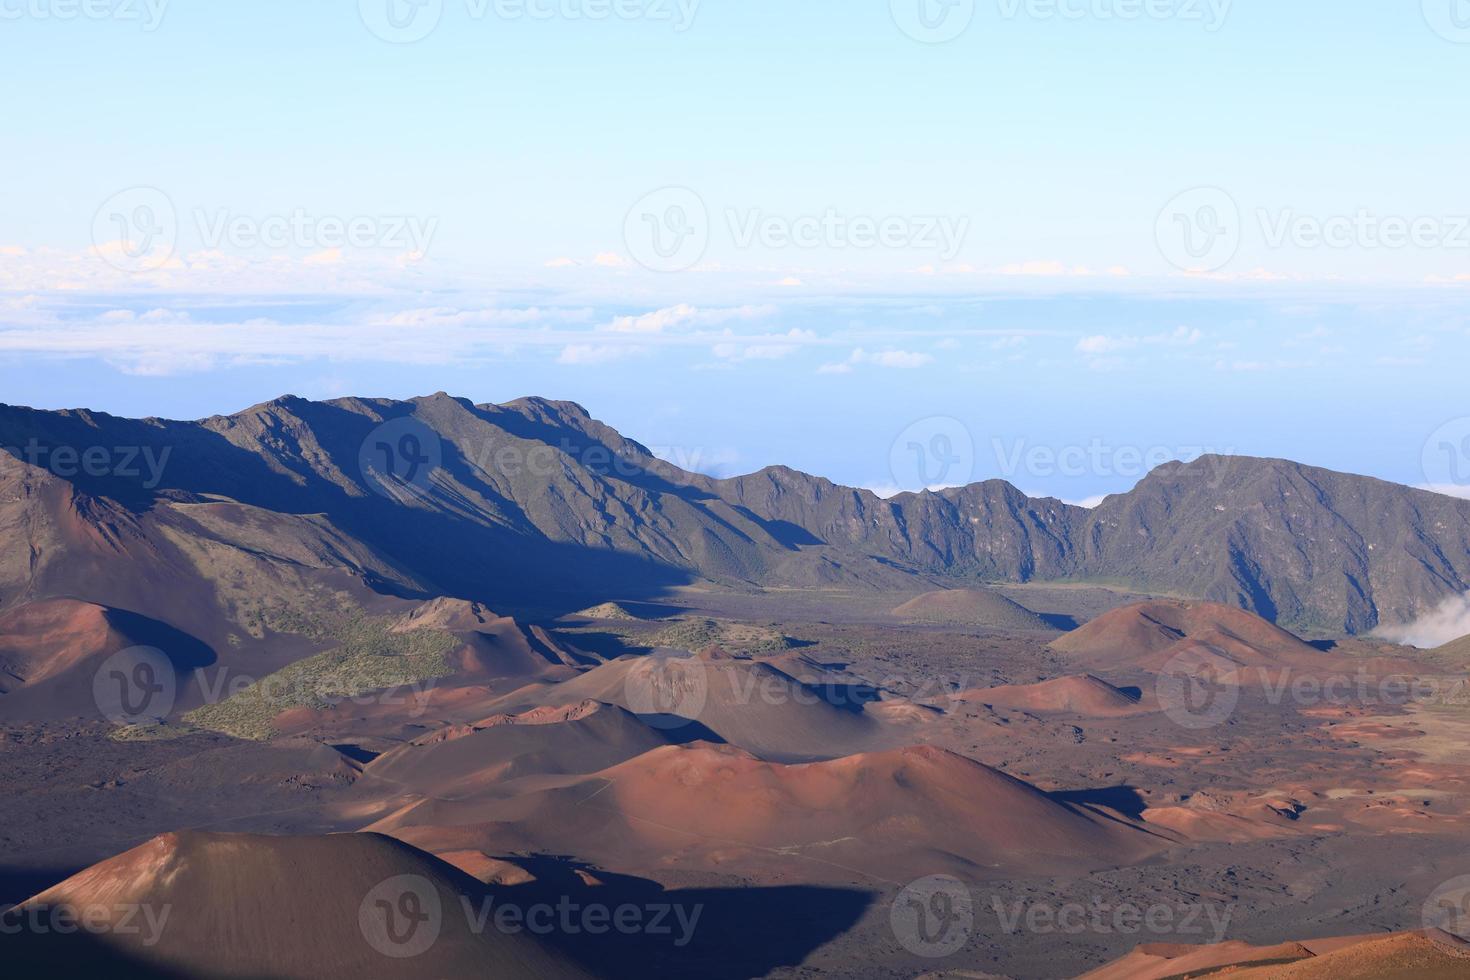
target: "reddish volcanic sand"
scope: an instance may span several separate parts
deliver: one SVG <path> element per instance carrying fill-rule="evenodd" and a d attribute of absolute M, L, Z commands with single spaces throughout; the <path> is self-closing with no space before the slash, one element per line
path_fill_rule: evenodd
<path fill-rule="evenodd" d="M 1125 716 L 1150 710 L 1140 705 L 1138 699 L 1091 675 L 1058 678 L 1032 685 L 1003 686 L 969 691 L 955 696 L 957 700 L 1043 713 L 1056 713 L 1098 718 Z"/>
<path fill-rule="evenodd" d="M 22 685 L 38 683 L 59 675 L 91 658 L 111 654 L 131 644 L 113 625 L 104 607 L 71 599 L 50 599 L 33 602 L 9 611 L 0 617 L 0 693 L 6 693 Z"/>
<path fill-rule="evenodd" d="M 544 774 L 585 774 L 604 769 L 668 743 L 668 738 L 621 708 L 590 701 L 562 708 L 544 708 L 514 716 L 497 716 L 476 724 L 440 730 L 378 757 L 363 770 L 367 777 L 416 794 L 457 799 L 518 776 Z"/>
<path fill-rule="evenodd" d="M 1438 930 L 1422 932 L 1361 936 L 1285 943 L 1268 947 L 1255 947 L 1237 941 L 1208 946 L 1145 944 L 1121 959 L 1083 975 L 1077 980 L 1169 980 L 1173 978 L 1215 976 L 1232 980 L 1458 980 L 1470 976 L 1470 948 L 1456 938 Z"/>
<path fill-rule="evenodd" d="M 537 707 L 562 706 L 592 700 L 616 705 L 640 713 L 667 713 L 700 725 L 729 743 L 770 761 L 793 762 L 827 759 L 901 744 L 901 735 L 855 705 L 837 707 L 825 700 L 823 693 L 765 662 L 715 656 L 669 660 L 632 656 L 605 663 L 572 679 L 555 685 L 530 685 L 489 706 L 491 712 L 518 713 Z"/>
<path fill-rule="evenodd" d="M 1245 610 L 1216 603 L 1163 600 L 1135 604 L 1111 611 L 1053 642 L 1050 647 L 1069 659 L 1099 669 L 1145 668 L 1157 669 L 1191 648 L 1203 647 L 1241 666 L 1325 665 L 1331 660 L 1292 634 Z"/>
<path fill-rule="evenodd" d="M 588 975 L 526 933 L 511 934 L 492 928 L 476 932 L 462 910 L 461 895 L 479 896 L 479 884 L 438 859 L 388 838 L 365 833 L 318 837 L 273 837 L 184 832 L 163 836 L 84 871 L 21 906 L 68 906 L 99 910 L 118 926 L 129 908 L 168 909 L 167 918 L 153 945 L 145 944 L 146 931 L 110 930 L 100 951 L 91 935 L 25 934 L 10 943 L 32 967 L 26 976 L 63 975 L 104 951 L 167 974 L 202 978 L 269 977 L 281 980 L 342 980 L 480 976 L 571 979 Z M 440 907 L 438 940 L 411 959 L 388 956 L 381 949 L 391 949 L 382 912 L 375 912 L 374 896 L 395 902 L 405 893 L 402 886 L 378 893 L 382 883 L 406 880 L 422 895 L 419 911 L 436 902 Z M 116 976 L 121 964 L 109 961 L 106 971 L 90 975 Z"/>
<path fill-rule="evenodd" d="M 756 868 L 790 877 L 850 880 L 853 873 L 899 880 L 944 871 L 974 878 L 1108 867 L 1135 862 L 1169 845 L 1175 838 L 1056 800 L 1028 784 L 966 758 L 930 746 L 800 765 L 771 764 L 732 747 L 700 744 L 659 748 L 595 775 L 507 800 L 490 797 L 469 801 L 423 800 L 372 826 L 434 850 L 536 851 L 574 854 L 603 866 L 647 869 L 675 865 L 712 870 L 734 860 L 745 874 Z"/>

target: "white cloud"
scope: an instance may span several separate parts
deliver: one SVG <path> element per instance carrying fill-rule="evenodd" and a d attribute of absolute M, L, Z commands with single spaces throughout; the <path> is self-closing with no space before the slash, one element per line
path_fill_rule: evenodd
<path fill-rule="evenodd" d="M 699 313 L 697 308 L 688 304 L 678 305 L 635 316 L 618 316 L 605 328 L 611 331 L 625 333 L 661 333 L 668 329 L 690 324 Z"/>
<path fill-rule="evenodd" d="M 100 320 L 105 323 L 173 324 L 185 324 L 193 321 L 189 313 L 159 308 L 139 314 L 132 310 L 122 309 L 111 310 L 101 315 Z"/>
<path fill-rule="evenodd" d="M 818 373 L 829 374 L 841 374 L 850 373 L 857 365 L 868 365 L 892 369 L 916 369 L 927 365 L 935 361 L 933 355 L 901 350 L 888 350 L 872 352 L 859 348 L 854 350 L 846 361 L 821 365 L 818 369 Z"/>
<path fill-rule="evenodd" d="M 460 309 L 449 307 L 425 307 L 407 309 L 369 319 L 369 323 L 392 327 L 425 328 L 525 325 L 546 322 L 554 320 L 569 323 L 587 319 L 591 316 L 591 310 L 544 310 L 536 307 L 522 308 L 488 308 Z"/>
<path fill-rule="evenodd" d="M 1183 347 L 1197 345 L 1205 337 L 1199 329 L 1180 326 L 1173 331 L 1144 336 L 1130 335 L 1094 335 L 1082 338 L 1076 345 L 1077 352 L 1094 357 L 1147 347 Z"/>
<path fill-rule="evenodd" d="M 615 252 L 603 252 L 598 254 L 592 259 L 592 264 L 599 267 L 610 268 L 625 268 L 630 266 L 631 264 L 626 258 Z"/>
<path fill-rule="evenodd" d="M 1470 593 L 1447 598 L 1433 611 L 1406 625 L 1383 627 L 1376 634 L 1393 641 L 1428 649 L 1438 647 L 1470 635 Z"/>
<path fill-rule="evenodd" d="M 217 360 L 208 354 L 156 350 L 145 352 L 133 358 L 110 358 L 110 363 L 124 374 L 147 377 L 162 377 L 204 372 L 214 369 Z"/>
<path fill-rule="evenodd" d="M 704 309 L 686 303 L 635 316 L 618 316 L 605 329 L 616 333 L 660 334 L 670 330 L 686 327 L 709 327 L 739 320 L 754 320 L 772 315 L 775 311 L 773 307 L 752 305 L 730 308 Z"/>
<path fill-rule="evenodd" d="M 608 363 L 626 358 L 640 352 L 640 348 L 622 345 L 571 344 L 564 347 L 558 357 L 558 363 L 566 365 L 594 365 Z"/>
<path fill-rule="evenodd" d="M 933 362 L 935 358 L 930 354 L 896 350 L 889 350 L 862 356 L 859 362 L 871 364 L 885 368 L 908 369 L 913 369 L 925 366 Z M 855 354 L 862 355 L 860 351 Z"/>

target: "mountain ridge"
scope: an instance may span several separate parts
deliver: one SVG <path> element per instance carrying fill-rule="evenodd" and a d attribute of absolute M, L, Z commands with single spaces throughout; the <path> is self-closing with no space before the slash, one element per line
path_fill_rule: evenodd
<path fill-rule="evenodd" d="M 562 593 L 602 601 L 607 582 L 648 592 L 701 580 L 742 586 L 847 587 L 905 590 L 931 583 L 1105 582 L 1235 604 L 1292 627 L 1356 633 L 1414 618 L 1448 595 L 1470 591 L 1470 501 L 1280 459 L 1216 456 L 1160 465 L 1128 493 L 1112 495 L 1092 509 L 1028 495 L 1002 479 L 888 498 L 779 465 L 724 480 L 684 470 L 598 420 L 581 404 L 536 397 L 485 405 L 442 392 L 405 401 L 352 397 L 319 402 L 288 395 L 233 413 L 193 421 L 133 420 L 80 408 L 55 412 L 0 405 L 0 526 L 25 541 L 28 559 L 0 562 L 0 609 L 27 595 L 43 599 L 73 578 L 67 567 L 99 563 L 97 540 L 116 538 L 117 548 L 200 571 L 202 550 L 290 571 L 342 569 L 380 593 L 534 604 Z M 147 468 L 57 474 L 54 452 L 63 447 L 166 461 L 150 487 Z M 374 469 L 371 450 L 392 452 L 402 432 L 435 458 L 409 480 Z M 55 534 L 63 524 L 91 538 Z"/>

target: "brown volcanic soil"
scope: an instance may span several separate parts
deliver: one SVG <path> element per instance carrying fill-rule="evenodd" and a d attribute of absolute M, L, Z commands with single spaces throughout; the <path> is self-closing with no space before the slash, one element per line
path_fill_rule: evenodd
<path fill-rule="evenodd" d="M 969 691 L 954 695 L 955 700 L 1043 713 L 1067 714 L 1093 718 L 1118 717 L 1151 710 L 1140 703 L 1140 698 L 1125 692 L 1092 675 L 1059 678 L 1030 685 L 1009 685 Z"/>
<path fill-rule="evenodd" d="M 1456 947 L 1415 934 L 1402 934 L 1356 944 L 1291 964 L 1254 967 L 1227 974 L 1236 980 L 1459 980 L 1470 975 L 1470 955 L 1461 943 Z"/>
<path fill-rule="evenodd" d="M 95 658 L 106 656 L 130 645 L 130 641 L 117 627 L 102 606 L 70 599 L 52 599 L 28 603 L 0 615 L 0 694 L 5 694 L 23 685 L 32 685 L 51 679 Z"/>
<path fill-rule="evenodd" d="M 209 648 L 168 625 L 127 611 L 68 598 L 51 598 L 16 606 L 0 615 L 0 711 L 8 720 L 76 718 L 100 719 L 103 712 L 94 693 L 94 679 L 108 657 L 134 647 L 148 647 L 158 651 L 157 668 L 172 675 L 156 679 L 181 688 L 193 669 L 213 664 L 216 655 Z"/>
<path fill-rule="evenodd" d="M 824 691 L 805 684 L 766 662 L 732 658 L 717 653 L 676 658 L 622 657 L 560 684 L 531 686 L 482 707 L 488 713 L 516 713 L 536 707 L 562 706 L 592 699 L 644 714 L 670 714 L 659 726 L 696 735 L 708 733 L 770 761 L 802 761 L 835 757 L 872 748 L 893 746 L 903 739 L 901 733 L 861 710 L 860 704 L 833 705 Z"/>
<path fill-rule="evenodd" d="M 1113 610 L 1054 641 L 1050 647 L 1072 661 L 1102 669 L 1137 667 L 1157 669 L 1175 655 L 1200 645 L 1243 666 L 1322 663 L 1325 659 L 1319 651 L 1292 634 L 1243 609 L 1216 603 L 1169 600 L 1156 600 Z"/>
<path fill-rule="evenodd" d="M 1166 980 L 1183 976 L 1205 976 L 1227 968 L 1253 963 L 1282 963 L 1310 958 L 1312 952 L 1297 942 L 1288 942 L 1269 947 L 1255 947 L 1243 942 L 1234 941 L 1204 947 L 1179 944 L 1157 943 L 1142 945 L 1121 959 L 1083 975 L 1077 980 Z"/>
<path fill-rule="evenodd" d="M 1465 663 L 1470 662 L 1470 636 L 1466 636 L 1437 648 L 1433 651 L 1434 655 L 1448 663 Z"/>
<path fill-rule="evenodd" d="M 1171 944 L 1147 944 L 1115 962 L 1083 975 L 1077 980 L 1168 980 L 1186 977 L 1215 977 L 1237 980 L 1449 980 L 1470 976 L 1470 946 L 1440 930 L 1285 943 L 1268 947 L 1257 947 L 1235 941 L 1206 947 Z"/>
<path fill-rule="evenodd" d="M 471 879 L 434 858 L 387 838 L 364 834 L 304 838 L 188 833 L 168 834 L 86 870 L 22 904 L 14 915 L 64 906 L 101 912 L 113 928 L 100 938 L 84 931 L 65 936 L 48 930 L 27 930 L 7 942 L 8 967 L 18 962 L 43 975 L 97 967 L 105 954 L 107 976 L 128 975 L 118 960 L 130 961 L 136 975 L 342 979 L 495 976 L 531 978 L 576 978 L 590 975 L 527 934 L 509 934 L 492 928 L 477 932 L 463 913 L 459 896 L 479 894 Z M 372 899 L 380 893 L 393 907 L 434 916 L 425 930 L 438 926 L 438 939 L 412 958 L 393 955 L 387 929 L 407 930 L 406 919 L 388 923 Z M 153 912 L 161 926 L 155 931 L 127 932 L 129 906 Z M 408 886 L 421 899 L 415 910 L 395 904 Z"/>
<path fill-rule="evenodd" d="M 363 769 L 368 779 L 386 781 L 408 792 L 446 798 L 462 797 L 518 776 L 586 774 L 613 766 L 669 742 L 664 733 L 649 727 L 621 708 L 596 702 L 585 702 L 565 709 L 537 709 L 521 715 L 492 717 L 477 724 L 444 728 L 380 756 Z"/>
<path fill-rule="evenodd" d="M 896 882 L 939 871 L 977 878 L 1126 864 L 1162 850 L 1172 841 L 1082 807 L 1059 802 L 1025 783 L 953 753 L 926 747 L 792 766 L 765 763 L 731 746 L 696 745 L 660 748 L 588 778 L 510 800 L 420 802 L 371 827 L 432 849 L 571 851 L 607 866 L 649 869 L 667 865 L 712 869 L 733 865 L 748 875 L 758 868 L 789 870 L 794 861 L 804 879 L 847 880 L 852 874 Z"/>
<path fill-rule="evenodd" d="M 1037 614 L 999 593 L 985 590 L 959 589 L 927 593 L 902 604 L 893 610 L 893 615 L 905 621 L 981 626 L 1009 630 L 1050 630 L 1050 625 Z"/>
<path fill-rule="evenodd" d="M 750 899 L 717 920 L 716 931 L 741 937 L 748 922 L 779 916 L 800 939 L 776 956 L 747 957 L 765 940 L 737 942 L 700 966 L 725 963 L 724 976 L 905 978 L 937 969 L 1039 979 L 1073 975 L 1120 957 L 1141 941 L 1205 943 L 1210 936 L 1008 932 L 990 905 L 992 899 L 1057 906 L 1071 902 L 1195 904 L 1204 898 L 1234 912 L 1226 937 L 1268 946 L 1310 935 L 1388 932 L 1418 927 L 1422 902 L 1441 882 L 1466 872 L 1463 843 L 1470 832 L 1470 768 L 1463 764 L 1461 709 L 1431 704 L 1410 712 L 1385 704 L 1298 703 L 1249 689 L 1226 724 L 1204 731 L 1181 730 L 1160 712 L 1093 718 L 958 701 L 955 692 L 1029 685 L 1079 673 L 1077 666 L 1034 634 L 940 625 L 900 626 L 887 613 L 898 600 L 706 593 L 698 600 L 686 589 L 678 611 L 773 625 L 803 645 L 763 662 L 820 694 L 881 688 L 882 702 L 853 697 L 832 709 L 900 732 L 904 744 L 924 743 L 957 752 L 1059 796 L 1048 799 L 1124 829 L 1103 807 L 1186 839 L 1144 861 L 1087 873 L 996 869 L 997 878 L 975 873 L 976 925 L 965 949 L 940 962 L 918 959 L 896 944 L 887 909 L 908 877 L 955 869 L 964 843 L 922 856 L 900 832 L 896 851 L 915 862 L 879 879 L 818 862 L 832 847 L 783 850 L 789 839 L 753 847 L 712 842 L 682 820 L 602 809 L 591 778 L 576 773 L 495 780 L 462 804 L 506 821 L 493 835 L 480 826 L 434 830 L 423 842 L 473 868 L 503 868 L 521 850 L 547 850 L 564 835 L 602 864 L 591 873 L 605 882 L 644 863 L 644 874 L 671 889 L 712 886 Z M 414 802 L 400 787 L 363 775 L 375 752 L 390 753 L 412 742 L 443 751 L 455 745 L 454 725 L 481 725 L 497 714 L 566 708 L 564 719 L 532 718 L 573 725 L 585 698 L 538 683 L 508 699 L 493 680 L 437 689 L 426 714 L 409 718 L 391 704 L 364 706 L 361 735 L 357 716 L 342 715 L 331 736 L 243 744 L 214 734 L 126 745 L 60 724 L 6 726 L 0 746 L 0 782 L 17 790 L 0 796 L 0 901 L 24 898 L 77 867 L 165 831 L 191 826 L 291 834 L 360 829 Z M 1047 590 L 1043 610 L 1082 617 L 1109 604 L 1094 591 Z M 843 905 L 836 880 L 854 883 L 870 905 L 857 919 L 817 924 L 810 917 Z M 1154 677 L 1145 666 L 1096 671 L 1112 685 L 1153 690 Z M 749 886 L 778 879 L 794 888 L 820 882 L 823 891 L 772 904 L 772 889 Z M 865 751 L 842 737 L 819 746 L 836 757 Z M 669 864 L 659 849 L 681 835 L 689 841 Z M 588 787 L 576 811 L 557 792 Z M 726 808 L 736 814 L 762 795 L 745 792 Z M 642 837 L 650 820 L 668 826 L 645 846 Z M 1293 819 L 1281 814 L 1293 801 L 1305 807 Z M 802 720 L 803 739 L 825 736 Z M 675 955 L 669 974 L 692 969 Z M 886 836 L 867 849 L 886 855 Z"/>

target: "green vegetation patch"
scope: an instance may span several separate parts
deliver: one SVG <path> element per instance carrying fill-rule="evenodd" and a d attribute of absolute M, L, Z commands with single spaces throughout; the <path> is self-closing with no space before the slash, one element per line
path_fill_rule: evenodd
<path fill-rule="evenodd" d="M 177 740 L 197 733 L 201 730 L 189 724 L 175 725 L 165 723 L 163 724 L 145 724 L 127 725 L 113 729 L 107 734 L 110 740 L 118 742 L 156 742 Z"/>
<path fill-rule="evenodd" d="M 687 619 L 677 621 L 652 636 L 647 642 L 652 646 L 694 651 L 716 644 L 733 653 L 765 653 L 782 651 L 793 647 L 793 641 L 775 628 L 711 619 Z"/>
<path fill-rule="evenodd" d="M 426 629 L 398 633 L 387 628 L 391 620 L 373 619 L 356 615 L 331 625 L 319 621 L 294 623 L 293 631 L 325 640 L 336 639 L 341 644 L 331 650 L 297 662 L 257 682 L 224 701 L 203 706 L 187 714 L 184 720 L 195 726 L 250 740 L 267 740 L 276 734 L 272 720 L 283 711 L 300 707 L 318 709 L 372 692 L 432 680 L 452 673 L 446 657 L 460 644 L 450 633 Z"/>
<path fill-rule="evenodd" d="M 595 620 L 626 622 L 640 622 L 642 618 L 635 615 L 621 605 L 615 602 L 607 602 L 575 613 L 576 616 Z"/>

